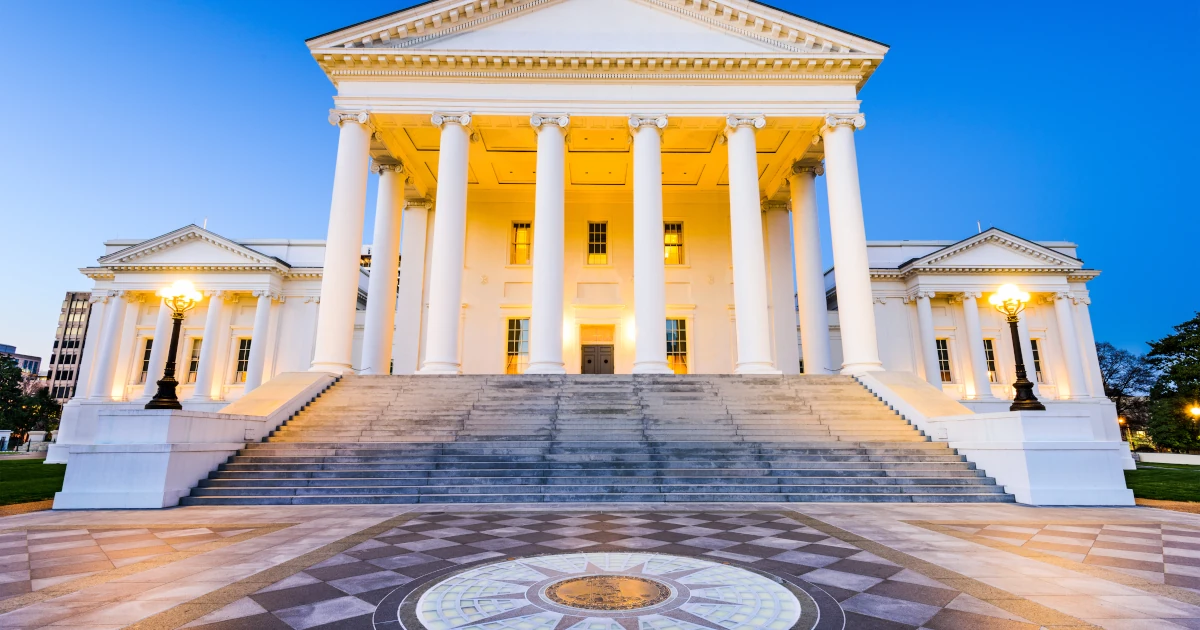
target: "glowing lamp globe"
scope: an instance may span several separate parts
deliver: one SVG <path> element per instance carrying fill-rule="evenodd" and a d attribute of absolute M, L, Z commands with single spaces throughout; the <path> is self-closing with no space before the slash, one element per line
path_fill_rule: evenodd
<path fill-rule="evenodd" d="M 989 302 L 1000 312 L 1011 318 L 1015 317 L 1024 310 L 1025 306 L 1030 299 L 1030 294 L 1022 291 L 1014 284 L 1005 284 L 989 297 Z"/>
<path fill-rule="evenodd" d="M 190 310 L 199 304 L 203 297 L 195 288 L 192 282 L 185 280 L 181 280 L 176 282 L 172 285 L 159 291 L 159 295 L 164 299 L 165 303 L 178 313 L 183 313 Z"/>

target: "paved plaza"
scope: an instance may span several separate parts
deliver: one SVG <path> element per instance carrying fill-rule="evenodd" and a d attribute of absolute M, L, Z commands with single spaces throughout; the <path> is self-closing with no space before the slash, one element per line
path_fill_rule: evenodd
<path fill-rule="evenodd" d="M 0 518 L 0 628 L 201 628 L 212 629 L 439 628 L 628 630 L 760 627 L 901 629 L 1096 627 L 1117 629 L 1200 628 L 1200 516 L 1146 508 L 1032 508 L 1010 505 L 643 505 L 612 506 L 518 505 L 421 508 L 373 506 L 301 507 L 194 507 L 156 511 L 40 512 Z M 547 603 L 541 585 L 588 573 L 634 574 L 670 586 L 668 601 L 641 611 L 590 613 Z"/>

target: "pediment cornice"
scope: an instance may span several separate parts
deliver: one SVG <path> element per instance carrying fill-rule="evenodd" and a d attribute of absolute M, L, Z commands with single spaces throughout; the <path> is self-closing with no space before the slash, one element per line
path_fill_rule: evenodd
<path fill-rule="evenodd" d="M 288 275 L 292 268 L 286 262 L 264 254 L 194 225 L 190 225 L 161 236 L 138 243 L 102 257 L 98 261 L 100 267 L 109 273 L 122 272 L 154 272 L 159 271 L 182 272 L 265 272 L 283 276 Z M 236 262 L 203 263 L 155 262 L 153 256 L 190 242 L 201 242 L 233 256 Z M 86 275 L 95 268 L 87 268 Z"/>
<path fill-rule="evenodd" d="M 1065 273 L 1082 269 L 1083 261 L 1036 243 L 995 228 L 990 228 L 983 232 L 903 264 L 898 269 L 902 272 L 941 273 L 971 270 L 1017 271 L 1021 270 Z M 1007 261 L 993 265 L 964 261 L 970 251 L 985 246 L 999 247 L 1016 254 L 1021 262 Z"/>

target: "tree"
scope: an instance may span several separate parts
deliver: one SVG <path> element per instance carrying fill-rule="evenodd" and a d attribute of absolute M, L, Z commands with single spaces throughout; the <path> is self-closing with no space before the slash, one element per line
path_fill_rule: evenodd
<path fill-rule="evenodd" d="M 1200 311 L 1192 319 L 1174 327 L 1174 334 L 1150 343 L 1151 349 L 1147 356 L 1148 363 L 1158 372 L 1158 378 L 1150 389 L 1151 409 L 1151 419 L 1149 431 L 1156 444 L 1174 451 L 1195 450 L 1200 446 L 1200 430 L 1188 409 L 1200 403 Z"/>
<path fill-rule="evenodd" d="M 24 413 L 23 405 L 24 395 L 21 388 L 23 379 L 23 374 L 16 361 L 9 357 L 0 357 L 0 429 L 9 429 L 16 430 L 17 426 L 21 421 L 21 417 Z"/>
<path fill-rule="evenodd" d="M 61 415 L 61 406 L 50 394 L 49 388 L 41 387 L 31 396 L 25 397 L 25 417 L 30 430 L 51 431 L 57 429 L 59 419 Z"/>
<path fill-rule="evenodd" d="M 1115 404 L 1117 415 L 1126 418 L 1130 425 L 1144 426 L 1148 418 L 1136 412 L 1145 406 L 1138 404 L 1137 399 L 1148 394 L 1156 379 L 1155 371 L 1146 356 L 1117 348 L 1105 341 L 1096 345 L 1105 394 Z"/>

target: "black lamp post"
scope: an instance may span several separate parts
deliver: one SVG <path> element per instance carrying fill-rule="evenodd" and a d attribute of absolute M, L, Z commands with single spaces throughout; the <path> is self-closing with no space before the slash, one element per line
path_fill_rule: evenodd
<path fill-rule="evenodd" d="M 1028 293 L 1022 292 L 1015 285 L 1007 284 L 1000 287 L 998 291 L 989 297 L 989 302 L 1000 312 L 1005 315 L 1010 327 L 1016 365 L 1016 379 L 1013 385 L 1016 394 L 1009 411 L 1022 411 L 1045 410 L 1044 405 L 1038 400 L 1033 391 L 1033 383 L 1028 380 L 1022 354 L 1018 325 L 1019 317 L 1030 297 Z"/>
<path fill-rule="evenodd" d="M 147 409 L 183 409 L 177 398 L 177 381 L 175 377 L 178 338 L 185 313 L 193 308 L 201 301 L 202 297 L 194 288 L 191 282 L 181 281 L 160 292 L 166 304 L 173 309 L 172 320 L 172 331 L 163 378 L 157 382 L 158 389 L 155 395 L 145 407 Z"/>

